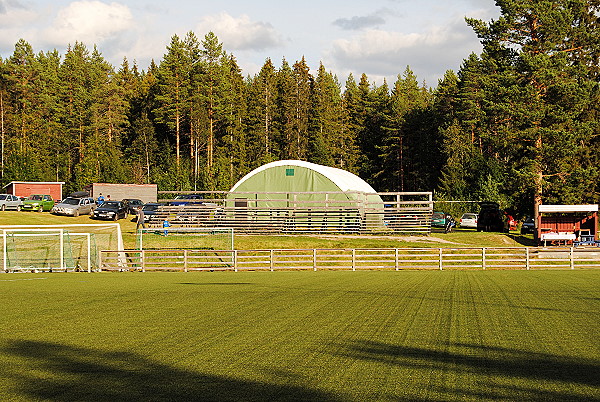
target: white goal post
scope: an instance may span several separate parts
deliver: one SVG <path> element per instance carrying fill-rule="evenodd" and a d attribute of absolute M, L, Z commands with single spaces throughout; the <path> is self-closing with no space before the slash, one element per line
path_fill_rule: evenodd
<path fill-rule="evenodd" d="M 61 270 L 74 269 L 84 269 L 91 273 L 94 266 L 99 266 L 100 250 L 120 250 L 124 249 L 120 225 L 116 223 L 102 224 L 43 225 L 16 225 L 0 226 L 0 238 L 2 242 L 2 267 L 5 272 L 22 270 L 53 269 Z"/>

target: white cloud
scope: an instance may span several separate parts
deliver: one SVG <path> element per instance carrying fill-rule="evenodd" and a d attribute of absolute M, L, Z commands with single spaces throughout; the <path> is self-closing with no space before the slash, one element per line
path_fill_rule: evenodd
<path fill-rule="evenodd" d="M 210 31 L 214 32 L 227 50 L 263 50 L 281 46 L 284 42 L 281 36 L 270 23 L 251 21 L 249 17 L 245 15 L 236 18 L 224 12 L 217 15 L 205 16 L 198 25 L 197 30 L 198 35 L 202 37 Z"/>
<path fill-rule="evenodd" d="M 331 51 L 326 57 L 336 69 L 347 72 L 369 72 L 369 78 L 387 78 L 389 83 L 409 65 L 416 74 L 419 80 L 426 80 L 429 86 L 435 86 L 446 69 L 458 69 L 463 59 L 468 57 L 471 50 L 478 47 L 478 41 L 476 37 L 463 21 L 443 26 L 434 26 L 424 32 L 416 33 L 407 33 L 370 29 L 350 39 L 340 39 L 333 42 Z"/>
<path fill-rule="evenodd" d="M 109 4 L 98 1 L 88 1 L 84 0 L 71 3 L 65 8 L 59 11 L 51 27 L 46 30 L 46 38 L 49 42 L 60 46 L 77 41 L 85 43 L 86 45 L 99 44 L 115 38 L 121 33 L 131 28 L 133 23 L 133 18 L 131 12 L 127 6 L 114 2 Z"/>
<path fill-rule="evenodd" d="M 19 38 L 25 38 L 31 34 L 32 29 L 30 28 L 24 29 L 23 26 L 29 26 L 36 23 L 38 15 L 23 4 L 14 0 L 0 0 L 0 49 L 11 49 Z"/>

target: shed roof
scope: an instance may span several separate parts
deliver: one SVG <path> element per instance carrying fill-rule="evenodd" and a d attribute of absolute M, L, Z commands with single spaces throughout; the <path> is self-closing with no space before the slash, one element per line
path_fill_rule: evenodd
<path fill-rule="evenodd" d="M 589 212 L 598 212 L 598 204 L 590 204 L 588 205 L 539 205 L 539 213 L 560 213 Z"/>
<path fill-rule="evenodd" d="M 246 175 L 234 185 L 230 191 L 233 192 L 239 187 L 239 185 L 251 177 L 265 170 L 272 168 L 285 166 L 286 167 L 293 167 L 295 166 L 310 169 L 319 173 L 331 180 L 341 191 L 345 192 L 356 191 L 366 193 L 376 193 L 376 191 L 365 181 L 356 175 L 345 170 L 298 160 L 282 160 L 268 163 L 255 169 Z"/>
<path fill-rule="evenodd" d="M 58 184 L 62 185 L 66 183 L 64 182 L 45 182 L 21 181 L 11 181 L 11 182 L 7 184 L 2 188 L 5 188 L 13 184 Z"/>

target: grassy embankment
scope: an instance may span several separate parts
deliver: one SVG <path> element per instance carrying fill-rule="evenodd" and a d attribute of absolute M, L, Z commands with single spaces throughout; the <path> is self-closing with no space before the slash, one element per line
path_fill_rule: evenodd
<path fill-rule="evenodd" d="M 391 236 L 371 235 L 355 236 L 333 235 L 235 235 L 236 249 L 301 249 L 324 248 L 387 248 L 420 247 L 515 247 L 527 245 L 534 245 L 531 235 L 522 236 L 517 233 L 504 234 L 498 233 L 486 233 L 478 232 L 473 229 L 458 229 L 446 235 L 441 230 L 437 229 L 429 236 L 418 235 L 410 236 Z M 0 225 L 38 225 L 61 224 L 85 224 L 104 223 L 107 221 L 98 221 L 91 219 L 87 216 L 71 217 L 56 216 L 48 213 L 4 211 L 0 215 Z M 130 219 L 118 221 L 121 227 L 126 248 L 136 248 L 135 222 Z M 177 241 L 175 236 L 164 240 L 166 247 L 177 247 Z"/>

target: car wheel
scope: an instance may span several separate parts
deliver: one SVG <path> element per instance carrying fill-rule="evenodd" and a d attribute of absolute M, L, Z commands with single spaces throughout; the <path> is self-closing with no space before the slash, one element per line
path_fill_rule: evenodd
<path fill-rule="evenodd" d="M 43 212 L 43 206 L 41 206 L 38 208 L 38 212 Z"/>
<path fill-rule="evenodd" d="M 4 203 L 1 207 L 1 210 L 4 211 L 6 210 L 6 206 Z"/>

